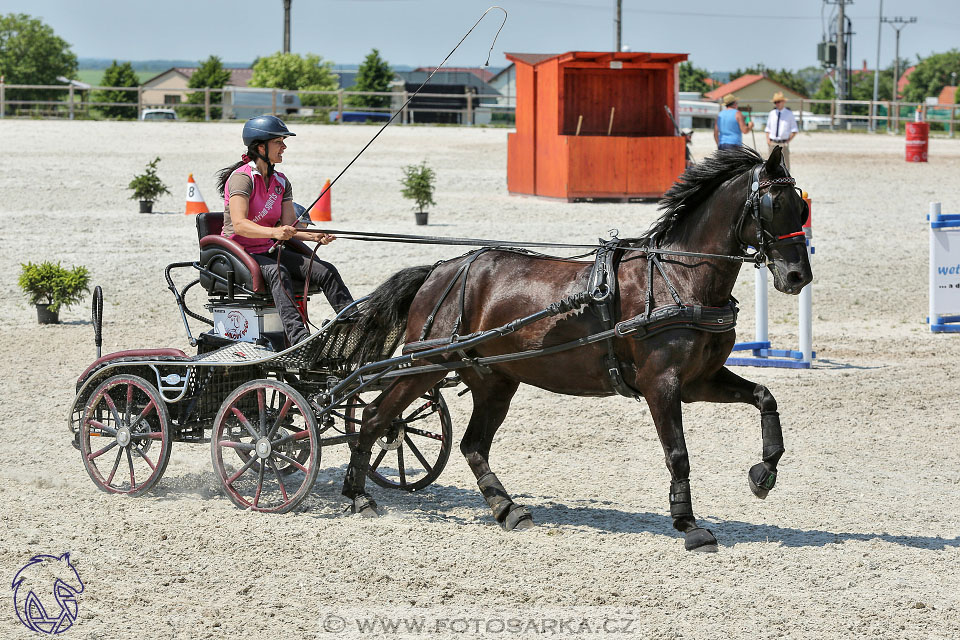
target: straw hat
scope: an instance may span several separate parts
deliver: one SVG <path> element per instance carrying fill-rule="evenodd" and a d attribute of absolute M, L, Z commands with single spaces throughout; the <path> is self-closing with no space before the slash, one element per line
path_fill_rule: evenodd
<path fill-rule="evenodd" d="M 738 102 L 738 98 L 733 94 L 727 94 L 722 98 L 722 102 L 724 106 L 728 106 L 737 102 Z"/>
<path fill-rule="evenodd" d="M 783 93 L 779 91 L 774 94 L 772 99 L 771 100 L 772 103 L 775 103 L 779 101 L 786 101 L 786 99 Z"/>

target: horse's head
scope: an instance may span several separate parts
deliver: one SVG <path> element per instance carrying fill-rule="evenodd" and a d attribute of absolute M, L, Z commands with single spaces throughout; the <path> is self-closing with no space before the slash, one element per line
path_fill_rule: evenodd
<path fill-rule="evenodd" d="M 782 292 L 795 295 L 800 293 L 803 287 L 812 281 L 812 273 L 807 252 L 805 235 L 802 226 L 807 217 L 808 207 L 794 187 L 795 183 L 782 163 L 782 154 L 779 146 L 774 149 L 766 162 L 754 170 L 751 179 L 751 194 L 746 204 L 740 230 L 740 238 L 743 243 L 753 245 L 766 259 L 767 265 L 773 275 L 775 288 Z"/>

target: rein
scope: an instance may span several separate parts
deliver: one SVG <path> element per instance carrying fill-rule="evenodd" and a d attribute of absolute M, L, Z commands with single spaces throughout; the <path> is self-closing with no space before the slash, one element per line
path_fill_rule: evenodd
<path fill-rule="evenodd" d="M 454 237 L 428 236 L 387 233 L 322 229 L 309 226 L 304 230 L 335 235 L 349 240 L 379 242 L 392 242 L 412 244 L 428 244 L 454 246 L 470 246 L 494 248 L 543 248 L 566 249 L 586 249 L 596 251 L 599 246 L 592 244 L 533 242 L 522 242 L 503 240 Z M 621 250 L 652 254 L 720 259 L 742 262 L 755 261 L 755 253 L 740 255 L 715 254 L 664 249 L 643 246 L 639 247 L 619 246 Z"/>

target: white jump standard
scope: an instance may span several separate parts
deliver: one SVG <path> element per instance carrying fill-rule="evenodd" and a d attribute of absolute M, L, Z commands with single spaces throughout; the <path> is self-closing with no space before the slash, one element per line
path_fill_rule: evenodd
<path fill-rule="evenodd" d="M 755 280 L 755 313 L 756 317 L 754 341 L 734 344 L 733 351 L 752 351 L 752 356 L 736 357 L 730 356 L 725 363 L 729 366 L 748 366 L 809 369 L 816 354 L 812 348 L 812 283 L 804 287 L 799 294 L 799 317 L 798 326 L 799 350 L 781 349 L 773 349 L 768 334 L 768 277 L 767 268 L 756 269 Z M 808 214 L 807 220 L 802 224 L 810 256 L 816 252 L 812 242 L 812 214 Z"/>
<path fill-rule="evenodd" d="M 930 223 L 929 240 L 929 313 L 927 320 L 932 332 L 960 332 L 960 273 L 960 214 L 941 214 L 941 203 L 931 201 L 928 218 Z"/>

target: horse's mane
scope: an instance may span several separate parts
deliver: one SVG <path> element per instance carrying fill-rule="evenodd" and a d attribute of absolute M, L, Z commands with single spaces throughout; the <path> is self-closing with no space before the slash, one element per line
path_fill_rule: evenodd
<path fill-rule="evenodd" d="M 691 219 L 690 214 L 724 183 L 763 162 L 763 158 L 755 151 L 745 146 L 734 149 L 719 150 L 698 163 L 689 166 L 670 189 L 660 199 L 658 209 L 665 211 L 661 216 L 639 239 L 641 243 L 653 246 L 660 246 L 681 236 Z"/>

